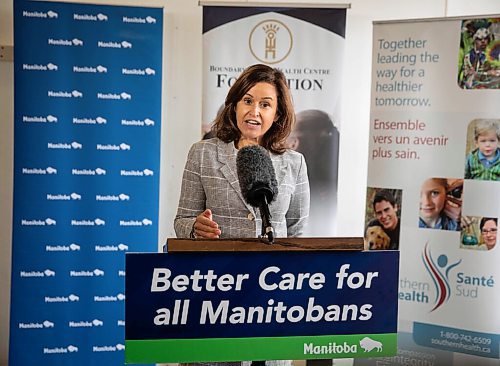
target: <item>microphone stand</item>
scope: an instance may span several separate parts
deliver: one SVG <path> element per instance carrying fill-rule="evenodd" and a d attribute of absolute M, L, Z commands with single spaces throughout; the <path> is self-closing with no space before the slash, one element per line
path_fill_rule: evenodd
<path fill-rule="evenodd" d="M 263 198 L 259 208 L 261 214 L 262 224 L 262 232 L 261 237 L 267 237 L 267 240 L 269 244 L 273 244 L 274 240 L 274 230 L 271 223 L 270 219 L 272 217 L 270 213 L 266 195 L 264 193 Z"/>

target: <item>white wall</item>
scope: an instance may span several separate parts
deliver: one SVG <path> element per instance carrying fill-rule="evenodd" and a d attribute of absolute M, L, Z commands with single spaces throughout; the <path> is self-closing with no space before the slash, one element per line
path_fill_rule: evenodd
<path fill-rule="evenodd" d="M 9 325 L 11 262 L 12 201 L 13 179 L 13 63 L 0 61 L 0 310 L 0 365 L 7 365 Z M 12 1 L 0 2 L 0 45 L 13 45 L 13 10 Z"/>
<path fill-rule="evenodd" d="M 343 94 L 339 182 L 339 204 L 338 227 L 340 236 L 362 236 L 363 227 L 368 147 L 371 71 L 372 22 L 376 20 L 386 20 L 454 16 L 500 14 L 500 0 L 351 0 L 351 8 L 347 11 L 346 60 Z M 163 243 L 166 238 L 174 236 L 173 223 L 180 187 L 181 175 L 189 146 L 199 138 L 201 118 L 202 50 L 201 28 L 202 10 L 196 0 L 92 0 L 71 2 L 164 7 L 164 20 L 163 107 L 160 210 L 159 244 Z M 7 365 L 9 323 L 12 216 L 13 164 L 13 62 L 0 62 L 0 285 L 0 365 Z M 0 45 L 13 45 L 13 0 L 0 1 Z M 321 3 L 339 3 L 339 0 L 322 0 Z M 275 0 L 272 3 L 292 3 Z"/>

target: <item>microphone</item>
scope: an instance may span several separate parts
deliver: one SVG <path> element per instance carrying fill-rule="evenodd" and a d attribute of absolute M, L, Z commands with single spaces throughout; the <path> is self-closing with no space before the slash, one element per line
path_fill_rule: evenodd
<path fill-rule="evenodd" d="M 261 146 L 257 145 L 250 145 L 242 148 L 238 151 L 236 161 L 238 179 L 243 197 L 247 203 L 253 207 L 258 207 L 261 215 L 262 223 L 262 237 L 267 236 L 269 243 L 273 243 L 274 239 L 274 230 L 270 221 L 271 217 L 269 209 L 269 205 L 278 194 L 278 186 L 273 165 L 271 159 L 267 150 Z"/>

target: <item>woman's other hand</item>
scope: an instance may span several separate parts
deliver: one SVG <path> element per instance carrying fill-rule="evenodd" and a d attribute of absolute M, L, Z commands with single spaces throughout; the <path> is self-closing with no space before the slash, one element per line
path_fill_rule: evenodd
<path fill-rule="evenodd" d="M 197 216 L 194 226 L 193 226 L 195 238 L 217 238 L 221 235 L 221 231 L 217 223 L 212 220 L 212 213 L 210 209 L 206 209 L 206 210 Z"/>

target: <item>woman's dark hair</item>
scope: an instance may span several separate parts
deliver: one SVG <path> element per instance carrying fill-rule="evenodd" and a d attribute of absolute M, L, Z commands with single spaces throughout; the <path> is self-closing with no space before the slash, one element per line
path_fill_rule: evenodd
<path fill-rule="evenodd" d="M 495 222 L 496 225 L 497 223 L 497 218 L 485 217 L 484 217 L 480 220 L 480 224 L 479 227 L 481 232 L 486 222 L 491 220 Z"/>
<path fill-rule="evenodd" d="M 295 120 L 295 115 L 291 96 L 285 76 L 280 70 L 261 64 L 257 64 L 251 66 L 244 70 L 230 89 L 226 97 L 224 108 L 218 114 L 213 125 L 212 130 L 217 137 L 226 143 L 240 140 L 241 133 L 237 126 L 236 115 L 236 105 L 252 87 L 261 82 L 269 83 L 276 88 L 277 98 L 277 118 L 270 128 L 261 139 L 260 145 L 272 152 L 280 155 L 286 151 L 285 142 L 291 131 Z"/>

